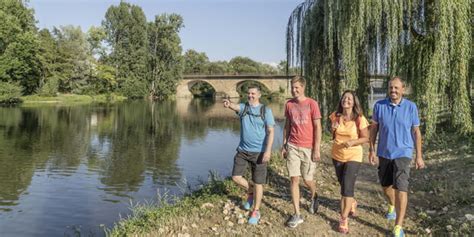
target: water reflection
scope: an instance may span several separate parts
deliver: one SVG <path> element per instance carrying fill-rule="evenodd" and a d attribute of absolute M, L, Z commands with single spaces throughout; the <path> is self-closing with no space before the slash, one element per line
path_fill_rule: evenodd
<path fill-rule="evenodd" d="M 179 100 L 174 102 L 151 103 L 144 101 L 129 102 L 117 105 L 59 106 L 49 106 L 29 108 L 0 108 L 0 229 L 4 235 L 25 236 L 54 236 L 74 233 L 78 228 L 84 233 L 103 234 L 99 226 L 101 224 L 108 226 L 119 219 L 119 214 L 126 215 L 128 211 L 129 201 L 141 202 L 145 200 L 152 200 L 158 189 L 168 188 L 172 193 L 179 193 L 176 183 L 186 180 L 192 186 L 198 183 L 197 178 L 206 179 L 209 170 L 215 170 L 222 175 L 229 175 L 232 164 L 232 157 L 239 138 L 239 121 L 232 111 L 223 109 L 221 103 L 207 100 Z M 270 105 L 279 119 L 283 116 L 282 105 Z M 279 126 L 276 135 L 281 133 Z"/>

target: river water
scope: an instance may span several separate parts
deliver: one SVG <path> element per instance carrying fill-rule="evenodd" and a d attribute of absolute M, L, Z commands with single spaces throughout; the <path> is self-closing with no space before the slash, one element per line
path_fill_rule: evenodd
<path fill-rule="evenodd" d="M 131 203 L 143 203 L 156 201 L 157 192 L 181 195 L 185 186 L 195 188 L 208 178 L 209 171 L 216 171 L 221 177 L 230 176 L 233 157 L 239 141 L 239 121 L 233 112 L 222 108 L 222 104 L 209 100 L 190 100 L 181 99 L 176 101 L 153 103 L 145 101 L 136 101 L 110 105 L 55 106 L 51 105 L 28 107 L 0 108 L 0 232 L 2 236 L 59 236 L 80 234 L 84 236 L 104 236 L 103 228 L 110 228 L 121 218 L 130 214 Z M 274 148 L 281 146 L 283 110 L 283 104 L 270 104 L 277 120 Z"/>

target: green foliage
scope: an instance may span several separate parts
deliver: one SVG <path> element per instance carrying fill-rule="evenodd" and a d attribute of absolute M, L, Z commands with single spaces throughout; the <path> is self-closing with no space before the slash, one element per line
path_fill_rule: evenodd
<path fill-rule="evenodd" d="M 247 57 L 242 57 L 238 56 L 233 58 L 229 61 L 229 65 L 231 68 L 232 72 L 236 73 L 237 74 L 244 74 L 246 73 L 251 74 L 255 74 L 259 72 L 259 64 L 251 59 Z"/>
<path fill-rule="evenodd" d="M 183 26 L 183 21 L 182 17 L 176 14 L 164 14 L 155 17 L 155 21 L 148 23 L 148 33 L 149 51 L 147 60 L 148 64 L 147 80 L 150 96 L 161 99 L 165 99 L 170 97 L 175 94 L 178 82 L 181 77 L 183 69 L 182 64 L 182 57 L 181 55 L 182 49 L 180 45 L 179 31 Z"/>
<path fill-rule="evenodd" d="M 203 75 L 228 74 L 257 74 L 270 75 L 283 74 L 284 70 L 279 67 L 274 67 L 268 64 L 262 63 L 257 62 L 247 57 L 243 57 L 239 56 L 235 57 L 228 62 L 226 61 L 220 61 L 210 62 L 206 54 L 202 52 L 198 52 L 190 48 L 183 56 L 184 60 L 184 73 L 187 74 L 194 75 L 199 74 Z"/>
<path fill-rule="evenodd" d="M 97 27 L 93 26 L 88 30 L 87 35 L 87 40 L 90 46 L 90 51 L 91 55 L 93 55 L 97 57 L 105 57 L 106 55 L 106 50 L 102 43 L 105 41 L 106 37 L 107 36 L 105 30 L 101 27 Z"/>
<path fill-rule="evenodd" d="M 107 36 L 106 41 L 110 47 L 111 51 L 107 59 L 108 63 L 112 66 L 117 69 L 116 77 L 120 88 L 125 81 L 126 83 L 124 90 L 128 91 L 134 82 L 126 82 L 130 80 L 136 80 L 138 84 L 143 84 L 141 81 L 145 80 L 147 68 L 147 24 L 145 15 L 142 9 L 138 6 L 124 2 L 120 2 L 119 6 L 110 6 L 105 14 L 105 18 L 102 24 Z M 143 97 L 145 93 L 140 96 Z"/>
<path fill-rule="evenodd" d="M 35 21 L 32 9 L 27 8 L 25 2 L 20 0 L 0 0 L 0 18 L 2 22 L 0 25 L 0 80 L 18 83 L 22 86 L 23 93 L 29 94 L 35 91 L 38 86 L 41 72 L 38 55 L 38 43 L 36 33 Z"/>
<path fill-rule="evenodd" d="M 53 97 L 57 96 L 59 85 L 59 79 L 55 78 L 50 78 L 39 90 L 37 95 L 49 97 Z"/>
<path fill-rule="evenodd" d="M 141 80 L 134 80 L 133 78 L 123 82 L 121 86 L 118 91 L 123 95 L 131 99 L 135 99 L 142 98 L 147 94 L 147 85 Z"/>
<path fill-rule="evenodd" d="M 209 62 L 207 66 L 207 70 L 208 74 L 226 74 L 230 73 L 230 67 L 227 61 L 217 61 L 215 62 Z"/>
<path fill-rule="evenodd" d="M 209 59 L 205 53 L 203 52 L 200 53 L 192 49 L 186 51 L 183 57 L 184 59 L 184 73 L 187 74 L 207 74 L 208 72 L 207 66 L 209 63 Z"/>
<path fill-rule="evenodd" d="M 366 112 L 369 80 L 368 74 L 381 73 L 391 76 L 398 75 L 407 80 L 411 86 L 413 92 L 412 96 L 419 106 L 424 125 L 424 131 L 428 139 L 435 135 L 439 114 L 444 110 L 448 110 L 451 115 L 450 125 L 456 128 L 459 133 L 467 134 L 473 132 L 471 104 L 469 100 L 468 79 L 472 46 L 472 23 L 469 16 L 472 16 L 472 1 L 421 1 L 415 0 L 405 1 L 351 0 L 321 1 L 307 0 L 296 8 L 290 18 L 287 31 L 287 55 L 288 66 L 300 66 L 308 82 L 307 93 L 319 100 L 324 119 L 333 110 L 342 91 L 346 89 L 355 89 Z"/>
<path fill-rule="evenodd" d="M 39 46 L 35 35 L 29 31 L 16 36 L 15 42 L 9 44 L 2 55 L 0 55 L 0 80 L 12 82 L 18 82 L 23 88 L 23 93 L 30 94 L 34 92 L 38 87 L 41 70 L 39 56 Z"/>
<path fill-rule="evenodd" d="M 54 27 L 53 32 L 57 46 L 57 57 L 56 57 L 54 76 L 60 79 L 59 90 L 61 92 L 69 93 L 81 88 L 85 84 L 87 79 L 90 75 L 92 69 L 91 67 L 93 60 L 89 47 L 86 36 L 79 27 L 71 26 L 62 26 L 58 28 Z"/>
<path fill-rule="evenodd" d="M 8 104 L 17 103 L 21 101 L 20 99 L 22 88 L 17 84 L 6 82 L 0 82 L 0 104 Z"/>

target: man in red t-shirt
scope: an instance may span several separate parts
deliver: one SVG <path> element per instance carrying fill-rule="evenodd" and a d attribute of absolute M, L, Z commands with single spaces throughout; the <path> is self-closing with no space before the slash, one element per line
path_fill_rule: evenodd
<path fill-rule="evenodd" d="M 285 112 L 286 121 L 283 133 L 284 135 L 283 140 L 282 155 L 286 160 L 289 175 L 291 179 L 291 194 L 294 207 L 294 215 L 290 217 L 287 223 L 289 227 L 294 228 L 304 221 L 300 213 L 299 206 L 300 198 L 299 181 L 299 177 L 302 176 L 305 184 L 309 189 L 311 193 L 311 204 L 308 211 L 311 213 L 316 213 L 319 205 L 315 184 L 313 180 L 314 173 L 316 166 L 316 161 L 320 161 L 321 127 L 321 114 L 318 104 L 315 100 L 308 98 L 304 95 L 305 85 L 305 80 L 301 77 L 297 77 L 291 80 L 291 90 L 293 98 L 286 103 Z"/>

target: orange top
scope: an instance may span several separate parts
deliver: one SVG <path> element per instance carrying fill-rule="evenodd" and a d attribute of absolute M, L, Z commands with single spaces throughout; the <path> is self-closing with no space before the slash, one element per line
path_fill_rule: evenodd
<path fill-rule="evenodd" d="M 366 128 L 370 125 L 367 120 L 363 115 L 359 117 L 357 122 L 355 121 L 346 121 L 340 116 L 336 116 L 336 113 L 331 113 L 330 118 L 331 122 L 334 128 L 335 123 L 338 123 L 337 127 L 334 133 L 334 140 L 332 148 L 332 155 L 335 160 L 342 162 L 354 161 L 358 162 L 362 162 L 363 149 L 361 145 L 354 146 L 347 148 L 343 147 L 343 143 L 349 140 L 358 139 L 359 137 L 359 130 Z M 357 126 L 359 127 L 357 130 Z"/>

